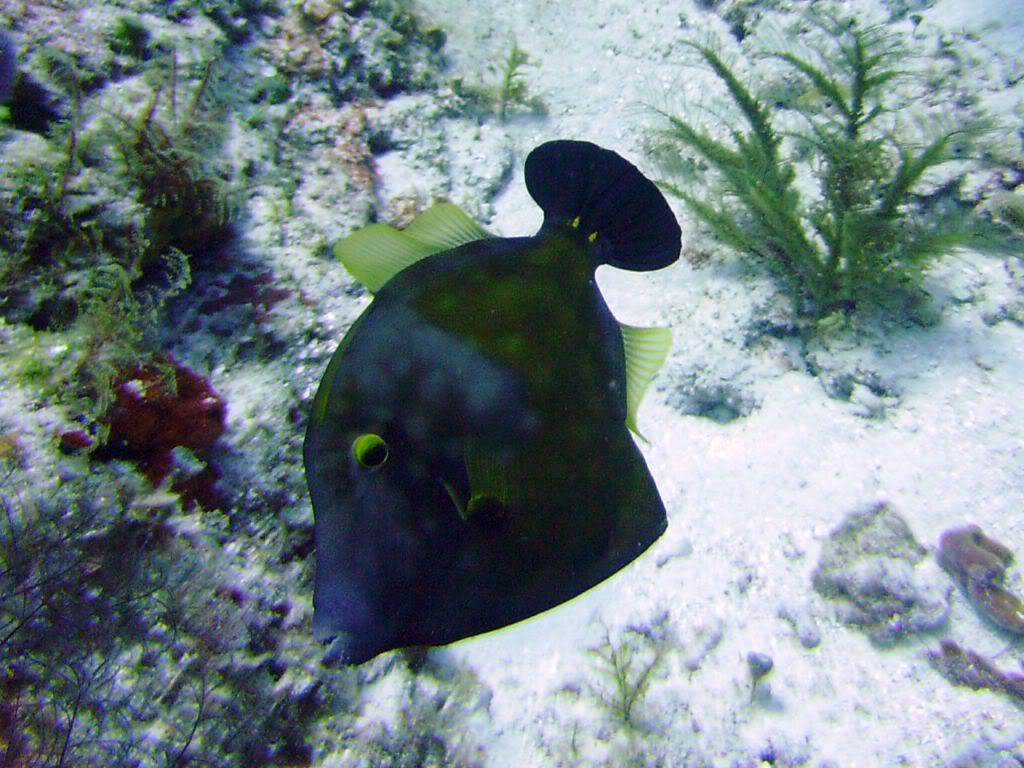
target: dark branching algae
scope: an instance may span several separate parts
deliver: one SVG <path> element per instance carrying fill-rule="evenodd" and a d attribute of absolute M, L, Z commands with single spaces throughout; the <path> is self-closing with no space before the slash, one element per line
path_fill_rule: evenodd
<path fill-rule="evenodd" d="M 661 150 L 694 152 L 719 175 L 719 186 L 708 198 L 695 195 L 685 186 L 665 181 L 664 188 L 681 199 L 725 243 L 764 260 L 780 278 L 802 317 L 819 319 L 833 313 L 883 306 L 902 296 L 912 297 L 928 264 L 958 246 L 999 247 L 999 239 L 975 217 L 966 215 L 959 205 L 929 214 L 915 194 L 928 170 L 958 157 L 958 150 L 983 135 L 989 126 L 981 119 L 954 126 L 935 126 L 919 146 L 894 139 L 888 120 L 901 109 L 892 86 L 894 79 L 910 77 L 899 65 L 908 55 L 897 37 L 882 27 L 862 26 L 855 21 L 812 13 L 807 21 L 822 33 L 822 45 L 805 58 L 785 52 L 771 52 L 815 98 L 791 105 L 809 123 L 809 129 L 792 136 L 797 151 L 788 151 L 776 126 L 779 108 L 749 88 L 714 48 L 691 41 L 691 47 L 727 90 L 738 116 L 729 140 L 720 140 L 696 124 L 670 114 Z M 820 187 L 820 202 L 802 200 L 796 180 L 801 152 L 814 160 L 810 168 Z"/>
<path fill-rule="evenodd" d="M 327 369 L 315 399 L 304 446 L 305 467 L 316 518 L 315 632 L 322 641 L 334 639 L 331 657 L 357 664 L 387 650 L 414 645 L 440 645 L 505 626 L 560 604 L 610 576 L 641 554 L 666 529 L 665 507 L 630 432 L 643 392 L 668 354 L 669 329 L 619 326 L 593 279 L 600 264 L 643 272 L 673 264 L 680 252 L 680 229 L 663 196 L 636 168 L 616 154 L 589 143 L 556 140 L 536 148 L 525 161 L 527 190 L 544 211 L 544 223 L 535 237 L 493 238 L 450 203 L 433 206 L 402 232 L 377 223 L 355 233 L 335 246 L 340 260 L 376 297 L 345 337 Z"/>
<path fill-rule="evenodd" d="M 952 529 L 943 533 L 939 543 L 939 562 L 951 575 L 977 610 L 987 619 L 1002 629 L 1015 634 L 1024 635 L 1024 603 L 1002 585 L 1006 569 L 1013 561 L 1012 552 L 1002 544 L 986 536 L 978 525 L 969 525 L 962 528 Z"/>

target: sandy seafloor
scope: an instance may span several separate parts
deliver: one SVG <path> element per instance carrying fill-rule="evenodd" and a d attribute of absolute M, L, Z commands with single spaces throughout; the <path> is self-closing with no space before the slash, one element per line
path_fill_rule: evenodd
<path fill-rule="evenodd" d="M 939 317 L 929 325 L 900 322 L 809 352 L 792 336 L 765 334 L 783 303 L 771 280 L 713 241 L 676 200 L 686 251 L 712 254 L 700 268 L 684 260 L 656 274 L 599 271 L 599 282 L 616 317 L 632 325 L 670 325 L 674 350 L 641 409 L 642 449 L 668 510 L 669 529 L 651 550 L 619 574 L 572 602 L 526 622 L 434 652 L 436 661 L 472 671 L 487 692 L 465 717 L 446 720 L 474 763 L 495 768 L 556 765 L 875 766 L 1018 766 L 1024 764 L 1024 711 L 1008 695 L 953 686 L 930 666 L 924 653 L 945 636 L 988 656 L 1003 652 L 1011 640 L 983 620 L 930 555 L 916 568 L 918 580 L 949 596 L 950 616 L 942 628 L 883 646 L 836 618 L 836 606 L 813 591 L 810 578 L 829 533 L 851 512 L 885 500 L 906 520 L 917 540 L 933 550 L 942 530 L 974 522 L 1016 552 L 1024 552 L 1024 326 L 1003 317 L 1024 292 L 1021 261 L 960 250 L 937 263 L 926 281 Z M 514 40 L 537 63 L 524 71 L 530 93 L 544 100 L 547 115 L 515 115 L 505 123 L 454 117 L 444 131 L 448 166 L 425 173 L 416 149 L 386 153 L 375 160 L 378 196 L 433 195 L 442 186 L 501 236 L 532 233 L 541 220 L 522 183 L 522 162 L 531 147 L 552 138 L 584 138 L 615 150 L 647 169 L 642 136 L 660 121 L 651 107 L 679 109 L 701 98 L 715 83 L 707 70 L 681 64 L 687 34 L 711 35 L 744 67 L 757 71 L 719 17 L 689 4 L 655 0 L 418 0 L 418 13 L 446 30 L 450 73 L 480 79 Z M 908 5 L 921 19 L 894 23 L 923 50 L 941 35 L 976 30 L 962 78 L 972 78 L 988 108 L 1015 129 L 1021 122 L 1024 8 L 1018 0 L 942 0 Z M 249 252 L 299 286 L 325 336 L 341 335 L 368 299 L 344 295 L 344 271 L 302 237 L 309 230 L 330 241 L 361 223 L 357 213 L 335 211 L 336 197 L 299 190 L 295 206 L 308 224 L 271 249 L 258 198 L 250 206 Z M 263 369 L 249 361 L 238 370 L 210 365 L 205 371 L 229 403 L 230 468 L 298 445 L 259 447 L 251 441 L 276 439 L 263 412 L 284 413 L 297 389 L 307 401 L 333 343 L 322 342 L 312 358 Z M 606 686 L 588 650 L 637 626 L 664 629 L 671 645 L 638 707 L 634 729 L 617 726 L 595 692 Z M 359 729 L 396 722 L 408 676 L 377 660 L 362 681 Z M 882 382 L 878 393 L 859 385 L 847 399 L 828 396 L 825 378 L 852 370 L 860 381 Z M 316 762 L 325 766 L 352 766 L 341 736 L 317 743 Z M 770 655 L 775 668 L 754 692 L 746 657 L 753 652 Z M 697 415 L 692 403 L 703 398 L 740 413 L 725 420 Z M 205 351 L 188 358 L 189 343 L 204 351 L 217 341 L 180 341 L 177 354 L 201 369 Z M 881 5 L 869 2 L 846 7 L 869 18 L 887 18 Z M 310 597 L 294 596 L 305 612 L 290 631 L 309 631 Z M 1002 669 L 1017 670 L 1021 652 L 1011 649 L 997 658 Z M 1011 570 L 1007 585 L 1024 592 L 1023 572 Z M 781 20 L 796 10 L 783 2 L 775 13 Z M 796 626 L 821 642 L 801 644 Z M 4 405 L 5 419 L 13 419 L 19 400 Z M 817 360 L 818 376 L 809 372 L 806 355 Z M 275 377 L 296 376 L 286 389 Z M 407 108 L 413 124 L 422 105 Z M 438 185 L 432 171 L 451 176 Z M 249 581 L 278 577 L 272 570 Z"/>

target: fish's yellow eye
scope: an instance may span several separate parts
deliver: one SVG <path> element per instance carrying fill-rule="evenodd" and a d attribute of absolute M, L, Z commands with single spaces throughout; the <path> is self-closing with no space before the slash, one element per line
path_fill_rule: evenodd
<path fill-rule="evenodd" d="M 389 450 L 386 441 L 378 435 L 373 433 L 366 433 L 353 440 L 352 449 L 354 457 L 363 468 L 374 469 L 384 464 L 388 460 Z"/>

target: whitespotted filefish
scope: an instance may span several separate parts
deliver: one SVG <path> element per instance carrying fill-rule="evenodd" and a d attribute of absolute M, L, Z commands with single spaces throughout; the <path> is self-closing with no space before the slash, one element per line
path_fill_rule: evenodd
<path fill-rule="evenodd" d="M 662 194 L 637 168 L 613 152 L 582 141 L 553 141 L 536 148 L 525 161 L 526 188 L 545 213 L 543 225 L 534 237 L 493 238 L 454 205 L 443 203 L 428 209 L 404 231 L 374 223 L 339 242 L 334 250 L 346 267 L 375 297 L 349 330 L 329 364 L 314 401 L 304 445 L 304 460 L 315 516 L 314 632 L 323 641 L 333 640 L 331 655 L 346 663 L 360 663 L 384 651 L 410 646 L 441 645 L 508 625 L 562 603 L 612 575 L 647 549 L 666 528 L 665 506 L 632 435 L 641 396 L 667 356 L 671 338 L 669 329 L 624 327 L 615 321 L 594 279 L 601 264 L 632 270 L 657 270 L 678 260 L 681 231 Z"/>

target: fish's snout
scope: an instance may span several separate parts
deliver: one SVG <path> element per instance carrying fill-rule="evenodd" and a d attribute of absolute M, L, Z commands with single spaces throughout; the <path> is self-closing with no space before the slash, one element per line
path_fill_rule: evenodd
<path fill-rule="evenodd" d="M 349 654 L 348 650 L 352 642 L 352 634 L 344 632 L 340 632 L 326 638 L 316 637 L 321 643 L 329 644 L 324 653 L 322 661 L 325 666 L 333 666 L 348 663 Z"/>
<path fill-rule="evenodd" d="M 371 647 L 359 641 L 358 637 L 352 633 L 341 631 L 332 637 L 323 655 L 322 662 L 327 667 L 342 665 L 360 664 L 372 658 L 385 648 L 375 646 Z"/>

